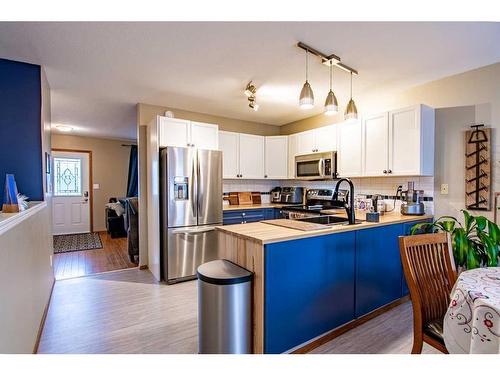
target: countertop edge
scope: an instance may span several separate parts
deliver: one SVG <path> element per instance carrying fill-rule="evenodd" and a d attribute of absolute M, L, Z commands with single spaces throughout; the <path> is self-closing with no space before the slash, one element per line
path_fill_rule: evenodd
<path fill-rule="evenodd" d="M 3 218 L 0 221 L 0 235 L 1 235 L 8 231 L 19 224 L 43 209 L 48 206 L 46 201 L 41 201 L 39 202 L 32 202 L 30 207 L 26 210 L 15 213 L 0 213 L 0 218 Z"/>
<path fill-rule="evenodd" d="M 223 206 L 223 212 L 234 211 L 245 210 L 249 210 L 256 209 L 254 210 L 263 209 L 281 208 L 287 205 L 288 204 L 278 203 L 261 203 L 263 204 L 242 205 L 235 205 Z"/>
<path fill-rule="evenodd" d="M 418 216 L 410 216 L 402 218 L 398 218 L 387 222 L 364 222 L 362 227 L 356 225 L 352 226 L 343 226 L 341 227 L 337 226 L 333 228 L 311 231 L 304 231 L 289 229 L 297 232 L 289 236 L 273 239 L 259 239 L 246 234 L 238 233 L 229 229 L 230 225 L 225 228 L 224 226 L 218 226 L 216 229 L 227 234 L 233 235 L 233 236 L 256 242 L 263 245 L 301 239 L 346 232 L 358 230 L 361 230 L 402 223 L 418 221 L 430 219 L 434 217 L 431 213 L 426 215 Z M 270 225 L 262 221 L 261 224 Z"/>

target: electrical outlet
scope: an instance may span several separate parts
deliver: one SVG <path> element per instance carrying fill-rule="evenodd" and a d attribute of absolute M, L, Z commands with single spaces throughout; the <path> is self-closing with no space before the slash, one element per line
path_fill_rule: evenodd
<path fill-rule="evenodd" d="M 443 195 L 447 195 L 449 192 L 449 188 L 448 184 L 441 184 L 441 194 Z"/>

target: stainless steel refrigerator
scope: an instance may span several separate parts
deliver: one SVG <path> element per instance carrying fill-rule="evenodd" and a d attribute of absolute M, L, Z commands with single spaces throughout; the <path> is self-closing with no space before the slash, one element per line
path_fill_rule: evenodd
<path fill-rule="evenodd" d="M 222 224 L 223 219 L 222 208 L 222 151 L 177 147 L 168 147 L 161 150 L 160 161 L 160 176 L 161 248 L 162 278 L 169 283 L 173 283 L 195 278 L 197 266 L 206 262 L 217 259 L 217 235 L 214 227 Z"/>

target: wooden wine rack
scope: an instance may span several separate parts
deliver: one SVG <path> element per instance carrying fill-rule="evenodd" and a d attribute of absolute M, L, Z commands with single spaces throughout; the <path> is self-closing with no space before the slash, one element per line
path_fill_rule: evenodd
<path fill-rule="evenodd" d="M 491 128 L 484 128 L 483 124 L 471 126 L 472 130 L 466 131 L 465 138 L 465 204 L 467 209 L 476 210 L 491 210 Z"/>

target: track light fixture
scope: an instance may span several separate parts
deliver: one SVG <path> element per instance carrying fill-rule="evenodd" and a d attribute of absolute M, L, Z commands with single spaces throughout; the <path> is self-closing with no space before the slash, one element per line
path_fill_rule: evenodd
<path fill-rule="evenodd" d="M 327 115 L 331 115 L 338 112 L 338 103 L 335 95 L 332 89 L 333 73 L 333 67 L 336 67 L 350 73 L 351 85 L 351 95 L 344 116 L 346 120 L 351 119 L 358 119 L 358 113 L 354 100 L 352 98 L 352 78 L 353 74 L 358 75 L 358 71 L 342 63 L 340 58 L 334 54 L 326 55 L 311 47 L 299 41 L 296 46 L 306 51 L 306 80 L 301 90 L 299 103 L 301 108 L 307 109 L 314 107 L 314 98 L 311 86 L 308 81 L 308 54 L 311 53 L 320 58 L 322 63 L 329 66 L 330 72 L 330 88 L 325 103 L 324 113 Z"/>
<path fill-rule="evenodd" d="M 249 107 L 255 111 L 258 111 L 259 107 L 259 106 L 256 101 L 256 93 L 257 89 L 256 89 L 255 85 L 252 84 L 251 80 L 247 85 L 244 91 L 245 94 L 248 98 L 249 103 Z"/>

